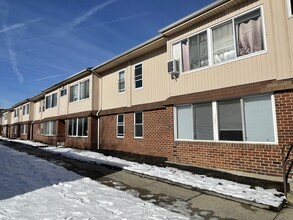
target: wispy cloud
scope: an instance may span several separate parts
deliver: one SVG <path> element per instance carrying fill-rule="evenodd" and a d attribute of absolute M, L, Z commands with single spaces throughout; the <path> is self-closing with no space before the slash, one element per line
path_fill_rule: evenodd
<path fill-rule="evenodd" d="M 86 12 L 80 16 L 74 19 L 72 23 L 70 23 L 68 27 L 70 32 L 70 30 L 71 30 L 80 24 L 87 20 L 98 11 L 116 2 L 118 0 L 109 0 L 102 4 L 98 5 L 91 9 Z"/>
<path fill-rule="evenodd" d="M 58 74 L 54 75 L 51 75 L 46 77 L 35 79 L 35 81 L 41 81 L 49 79 L 56 78 L 64 75 Z"/>
<path fill-rule="evenodd" d="M 24 80 L 23 76 L 20 72 L 18 66 L 18 62 L 17 60 L 15 51 L 13 50 L 11 45 L 11 41 L 10 37 L 7 37 L 6 44 L 12 68 L 14 72 L 18 78 L 19 83 L 22 84 Z"/>
<path fill-rule="evenodd" d="M 42 18 L 36 18 L 38 19 L 34 19 L 24 23 L 17 23 L 7 27 L 8 26 L 4 26 L 3 29 L 0 30 L 0 33 L 5 33 L 19 28 L 26 27 L 28 24 L 38 22 L 42 20 Z"/>

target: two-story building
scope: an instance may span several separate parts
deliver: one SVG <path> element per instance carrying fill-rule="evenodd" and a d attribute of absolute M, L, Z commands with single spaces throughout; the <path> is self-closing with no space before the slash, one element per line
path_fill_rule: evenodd
<path fill-rule="evenodd" d="M 77 147 L 91 149 L 97 147 L 97 132 L 96 115 L 98 107 L 97 94 L 98 86 L 99 84 L 97 75 L 93 73 L 90 69 L 86 69 L 56 84 L 45 90 L 40 94 L 32 98 L 35 107 L 34 111 L 33 134 L 33 140 L 41 141 L 45 143 L 57 145 L 60 144 L 71 147 Z"/>

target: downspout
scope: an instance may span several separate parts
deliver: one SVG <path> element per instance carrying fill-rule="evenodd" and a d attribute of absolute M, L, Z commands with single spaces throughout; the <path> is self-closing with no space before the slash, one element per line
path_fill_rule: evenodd
<path fill-rule="evenodd" d="M 32 142 L 33 138 L 33 129 L 34 121 L 32 121 L 30 127 L 31 125 L 30 132 L 30 139 Z"/>
<path fill-rule="evenodd" d="M 96 117 L 97 115 L 98 125 L 97 124 L 98 128 L 97 131 L 98 129 L 97 134 L 97 148 L 99 151 L 100 147 L 100 119 L 99 115 L 101 111 L 101 109 L 97 112 Z"/>

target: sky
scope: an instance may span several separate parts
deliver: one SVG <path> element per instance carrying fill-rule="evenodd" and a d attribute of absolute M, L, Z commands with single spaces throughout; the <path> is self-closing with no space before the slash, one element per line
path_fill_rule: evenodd
<path fill-rule="evenodd" d="M 9 108 L 21 101 L 39 94 L 43 90 L 84 69 L 98 65 L 158 35 L 159 30 L 215 1 L 213 0 L 40 0 L 0 0 L 0 109 Z"/>

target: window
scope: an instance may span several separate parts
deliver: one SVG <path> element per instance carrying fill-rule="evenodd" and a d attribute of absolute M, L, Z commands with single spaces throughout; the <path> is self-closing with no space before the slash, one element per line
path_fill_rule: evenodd
<path fill-rule="evenodd" d="M 173 44 L 172 49 L 173 59 L 180 60 L 180 68 L 182 72 L 188 71 L 202 67 L 216 64 L 260 51 L 265 50 L 264 41 L 264 35 L 263 31 L 261 7 L 254 10 L 233 18 L 225 22 L 214 27 L 210 28 L 200 33 L 184 39 L 177 43 Z M 212 36 L 209 38 L 206 36 Z"/>
<path fill-rule="evenodd" d="M 143 113 L 141 112 L 136 112 L 138 113 L 134 113 L 134 136 L 137 138 L 142 138 L 143 136 Z"/>
<path fill-rule="evenodd" d="M 53 108 L 57 106 L 57 93 L 53 93 L 53 94 L 46 96 L 46 109 Z"/>
<path fill-rule="evenodd" d="M 23 107 L 23 115 L 29 114 L 29 104 L 25 104 Z"/>
<path fill-rule="evenodd" d="M 62 90 L 61 88 L 60 96 L 62 97 L 66 95 L 67 95 L 67 88 L 63 88 Z"/>
<path fill-rule="evenodd" d="M 14 126 L 13 127 L 13 134 L 16 135 L 18 134 L 18 126 L 16 125 Z"/>
<path fill-rule="evenodd" d="M 125 92 L 125 71 L 123 70 L 117 73 L 119 74 L 118 78 L 118 92 L 120 93 Z"/>
<path fill-rule="evenodd" d="M 84 99 L 89 98 L 89 80 L 88 80 L 81 82 L 70 87 L 70 102 L 72 102 Z"/>
<path fill-rule="evenodd" d="M 82 117 L 84 118 L 79 118 L 69 119 L 68 122 L 68 135 L 71 136 L 88 136 L 88 118 L 86 117 Z"/>
<path fill-rule="evenodd" d="M 4 117 L 4 120 L 7 120 L 7 113 L 5 113 L 3 117 Z"/>
<path fill-rule="evenodd" d="M 134 84 L 135 82 L 134 88 L 136 89 L 141 88 L 143 87 L 142 70 L 142 64 L 137 64 L 136 66 L 135 64 L 134 71 Z"/>
<path fill-rule="evenodd" d="M 293 14 L 293 1 L 292 0 L 288 0 L 288 6 L 289 12 L 289 16 L 292 16 Z"/>
<path fill-rule="evenodd" d="M 51 136 L 56 135 L 56 121 L 47 121 L 49 122 L 44 122 L 43 129 L 43 134 L 46 136 Z"/>
<path fill-rule="evenodd" d="M 124 114 L 118 114 L 117 117 L 117 137 L 124 137 Z"/>
<path fill-rule="evenodd" d="M 21 134 L 27 134 L 27 125 L 23 124 L 22 126 L 21 124 Z"/>
<path fill-rule="evenodd" d="M 237 100 L 231 100 L 218 102 L 218 106 L 219 128 L 219 140 L 223 140 L 242 141 L 243 139 L 242 123 L 242 119 L 241 108 L 240 99 L 235 99 Z"/>
<path fill-rule="evenodd" d="M 247 97 L 236 99 L 199 104 L 180 106 L 176 106 L 176 119 L 177 139 L 186 140 L 202 140 L 225 141 L 263 142 L 276 142 L 276 132 L 275 111 L 273 105 L 273 96 L 269 95 L 260 95 L 262 96 Z"/>
<path fill-rule="evenodd" d="M 14 109 L 14 117 L 18 117 L 19 115 L 19 108 L 15 108 L 17 109 Z"/>

